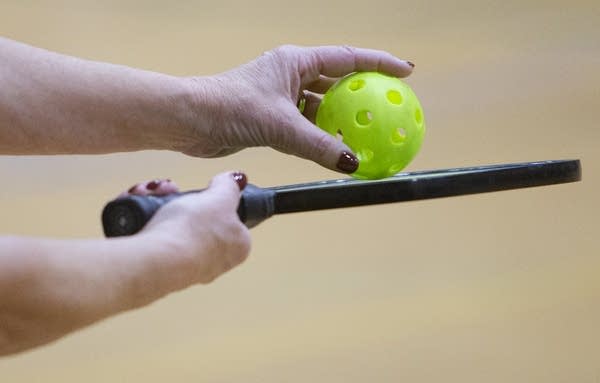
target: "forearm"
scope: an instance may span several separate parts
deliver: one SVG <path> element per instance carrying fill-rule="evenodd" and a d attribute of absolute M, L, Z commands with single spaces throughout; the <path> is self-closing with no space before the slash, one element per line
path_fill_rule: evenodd
<path fill-rule="evenodd" d="M 68 333 L 120 312 L 145 305 L 173 291 L 186 287 L 192 278 L 185 273 L 186 268 L 171 262 L 165 256 L 167 248 L 154 239 L 135 236 L 126 239 L 104 240 L 57 240 L 16 237 L 0 237 L 0 343 L 0 355 L 10 354 L 52 341 Z"/>
<path fill-rule="evenodd" d="M 197 115 L 198 107 L 189 104 L 198 100 L 198 94 L 191 97 L 182 79 L 157 73 L 110 64 L 88 61 L 50 52 L 6 39 L 0 38 L 0 154 L 102 153 L 151 149 L 178 149 L 190 138 L 186 129 L 192 114 Z"/>

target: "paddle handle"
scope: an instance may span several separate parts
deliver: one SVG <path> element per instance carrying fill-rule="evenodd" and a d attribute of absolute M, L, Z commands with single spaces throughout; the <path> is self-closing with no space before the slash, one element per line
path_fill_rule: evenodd
<path fill-rule="evenodd" d="M 102 212 L 102 223 L 105 237 L 114 237 L 132 235 L 140 231 L 162 206 L 184 195 L 192 193 L 201 193 L 202 189 L 180 193 L 174 193 L 163 196 L 156 196 L 150 195 L 146 196 L 132 195 L 121 197 L 107 203 Z M 275 192 L 269 189 L 262 188 L 249 184 L 243 191 L 237 211 L 240 219 L 248 228 L 254 227 L 275 213 Z"/>

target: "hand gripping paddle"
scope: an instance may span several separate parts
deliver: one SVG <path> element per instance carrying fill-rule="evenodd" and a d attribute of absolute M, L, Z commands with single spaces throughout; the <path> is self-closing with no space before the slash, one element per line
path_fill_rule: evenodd
<path fill-rule="evenodd" d="M 249 185 L 243 190 L 238 209 L 239 219 L 249 227 L 253 227 L 275 214 L 279 214 L 368 205 L 445 197 L 565 183 L 581 180 L 580 160 L 552 160 L 546 161 L 458 168 L 439 170 L 401 173 L 385 179 L 371 181 L 367 180 L 343 179 L 265 188 Z M 140 231 L 160 207 L 184 194 L 201 192 L 201 189 L 162 196 L 143 196 L 131 195 L 115 199 L 106 205 L 102 214 L 102 221 L 105 235 L 109 237 L 131 235 Z"/>

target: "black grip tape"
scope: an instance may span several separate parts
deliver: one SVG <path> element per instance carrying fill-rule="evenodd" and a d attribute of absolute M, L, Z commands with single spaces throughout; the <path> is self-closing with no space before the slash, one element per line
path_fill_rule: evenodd
<path fill-rule="evenodd" d="M 113 200 L 104 207 L 102 214 L 102 221 L 105 237 L 114 237 L 132 235 L 140 231 L 161 207 L 167 203 L 185 194 L 203 192 L 200 190 L 182 193 L 175 193 L 164 196 L 145 196 L 131 195 Z M 249 228 L 253 227 L 273 215 L 275 211 L 274 200 L 275 192 L 271 190 L 257 187 L 249 184 L 243 191 L 237 211 L 240 220 Z"/>

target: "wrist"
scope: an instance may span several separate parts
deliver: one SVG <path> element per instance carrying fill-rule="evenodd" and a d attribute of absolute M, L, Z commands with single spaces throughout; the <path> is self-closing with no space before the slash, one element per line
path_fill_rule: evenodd
<path fill-rule="evenodd" d="M 223 108 L 226 103 L 222 96 L 226 92 L 222 91 L 225 84 L 219 82 L 218 76 L 200 76 L 196 77 L 179 78 L 181 92 L 179 103 L 181 107 L 180 113 L 182 124 L 177 138 L 172 141 L 172 147 L 168 149 L 193 156 L 206 157 L 214 157 L 222 149 L 221 145 L 216 145 L 215 141 L 217 132 L 215 128 L 221 127 L 223 123 Z"/>
<path fill-rule="evenodd" d="M 179 257 L 175 254 L 173 240 L 169 236 L 143 232 L 130 237 L 107 240 L 118 249 L 112 252 L 117 259 L 119 274 L 117 282 L 121 287 L 116 299 L 118 312 L 145 306 L 171 293 L 185 288 L 193 284 L 193 268 L 185 262 L 185 258 Z"/>
<path fill-rule="evenodd" d="M 147 130 L 139 133 L 141 137 L 143 149 L 182 151 L 192 140 L 195 133 L 193 128 L 194 122 L 198 117 L 197 101 L 192 93 L 191 88 L 186 78 L 158 74 L 159 78 L 152 80 L 154 86 L 145 94 L 143 103 L 147 121 L 143 126 L 146 126 Z"/>

